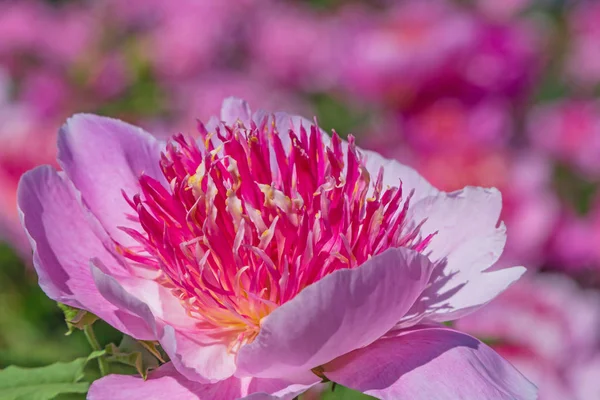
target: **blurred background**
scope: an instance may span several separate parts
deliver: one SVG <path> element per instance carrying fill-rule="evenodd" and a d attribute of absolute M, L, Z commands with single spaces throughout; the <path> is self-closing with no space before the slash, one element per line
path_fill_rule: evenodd
<path fill-rule="evenodd" d="M 600 399 L 600 391 L 600 175 L 600 1 L 534 0 L 312 0 L 97 0 L 5 0 L 0 2 L 0 289 L 0 369 L 8 365 L 37 366 L 88 354 L 90 350 L 81 331 L 66 338 L 63 313 L 38 289 L 29 246 L 18 221 L 15 196 L 19 175 L 38 164 L 55 164 L 57 129 L 73 112 L 89 112 L 116 117 L 142 126 L 159 137 L 179 132 L 193 134 L 197 120 L 218 114 L 222 98 L 233 95 L 247 99 L 253 109 L 281 110 L 317 118 L 324 129 L 335 128 L 342 136 L 353 133 L 359 144 L 414 167 L 440 189 L 451 191 L 467 185 L 496 186 L 504 195 L 503 218 L 508 228 L 508 244 L 500 263 L 526 265 L 531 273 L 481 312 L 456 323 L 457 327 L 486 340 L 541 387 L 541 399 Z M 96 331 L 102 344 L 121 339 L 112 328 L 97 322 Z"/>

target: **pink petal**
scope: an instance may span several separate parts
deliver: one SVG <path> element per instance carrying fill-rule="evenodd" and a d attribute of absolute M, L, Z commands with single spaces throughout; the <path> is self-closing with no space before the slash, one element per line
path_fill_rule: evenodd
<path fill-rule="evenodd" d="M 487 346 L 472 337 L 449 329 L 437 328 L 424 328 L 403 332 L 396 337 L 382 339 L 365 348 L 360 349 L 343 356 L 324 366 L 326 376 L 333 381 L 348 387 L 382 399 L 443 400 L 469 399 L 486 400 L 524 400 L 537 398 L 537 389 L 513 367 Z"/>
<path fill-rule="evenodd" d="M 425 292 L 423 297 L 415 306 L 411 312 L 424 312 L 433 313 L 429 318 L 439 321 L 446 321 L 468 314 L 490 301 L 514 282 L 525 272 L 525 268 L 521 267 L 508 268 L 492 272 L 483 272 L 494 264 L 502 253 L 506 239 L 505 227 L 499 220 L 502 202 L 500 193 L 495 189 L 468 187 L 463 190 L 451 193 L 441 193 L 437 196 L 425 198 L 413 206 L 410 211 L 410 218 L 415 224 L 425 220 L 420 232 L 427 234 L 437 232 L 427 248 L 429 258 L 439 265 L 433 273 L 431 278 L 436 280 Z"/>
<path fill-rule="evenodd" d="M 137 223 L 127 220 L 125 214 L 132 212 L 120 191 L 124 190 L 130 197 L 139 192 L 138 178 L 143 173 L 160 180 L 164 179 L 159 166 L 159 156 L 164 145 L 142 129 L 118 120 L 86 114 L 77 114 L 69 119 L 59 132 L 58 143 L 58 159 L 61 166 L 82 195 L 84 202 L 96 216 L 111 236 L 124 244 L 133 243 L 132 239 L 118 228 L 119 226 L 138 227 Z"/>
<path fill-rule="evenodd" d="M 383 187 L 390 186 L 397 187 L 401 180 L 404 192 L 409 193 L 414 190 L 414 193 L 411 199 L 411 204 L 415 204 L 419 201 L 425 198 L 438 195 L 440 191 L 434 187 L 422 176 L 414 169 L 395 160 L 388 159 L 373 151 L 360 149 L 360 151 L 366 158 L 366 167 L 372 177 L 376 177 L 381 167 L 384 167 Z"/>
<path fill-rule="evenodd" d="M 162 400 L 166 398 L 181 400 L 194 400 L 219 398 L 224 400 L 241 398 L 241 384 L 240 380 L 233 378 L 214 384 L 204 384 L 188 380 L 177 372 L 171 363 L 167 363 L 151 373 L 145 382 L 140 376 L 124 375 L 109 375 L 93 383 L 88 393 L 87 400 Z"/>
<path fill-rule="evenodd" d="M 237 363 L 239 376 L 248 375 L 269 378 L 297 376 L 352 350 L 372 343 L 394 326 L 408 310 L 427 284 L 433 266 L 427 258 L 411 250 L 400 248 L 389 250 L 371 259 L 358 268 L 336 271 L 301 291 L 294 299 L 275 310 L 262 321 L 260 333 L 254 341 L 239 350 Z"/>
<path fill-rule="evenodd" d="M 224 100 L 222 105 L 221 112 L 221 121 L 225 122 L 227 125 L 231 125 L 235 124 L 239 119 L 244 125 L 249 126 L 250 121 L 252 116 L 250 108 L 246 101 L 235 97 L 229 97 Z"/>
<path fill-rule="evenodd" d="M 180 400 L 195 400 L 216 399 L 229 400 L 239 399 L 248 400 L 291 399 L 307 390 L 310 386 L 297 384 L 291 384 L 278 380 L 247 379 L 243 380 L 234 377 L 214 384 L 204 384 L 188 380 L 177 372 L 172 363 L 168 363 L 151 372 L 146 382 L 140 376 L 122 375 L 110 375 L 94 382 L 91 387 L 88 394 L 88 400 L 149 400 L 170 398 Z"/>
<path fill-rule="evenodd" d="M 189 379 L 201 382 L 214 382 L 228 378 L 232 376 L 236 370 L 235 359 L 234 355 L 228 351 L 227 343 L 222 342 L 216 339 L 208 337 L 197 331 L 187 331 L 178 330 L 170 326 L 165 326 L 163 334 L 159 340 L 163 348 L 180 373 Z"/>
<path fill-rule="evenodd" d="M 70 182 L 66 181 L 50 166 L 41 166 L 25 174 L 20 181 L 18 192 L 18 205 L 22 223 L 27 233 L 34 252 L 33 259 L 40 286 L 50 298 L 74 307 L 85 309 L 97 315 L 121 331 L 140 339 L 152 340 L 154 337 L 142 319 L 124 310 L 120 310 L 108 301 L 98 292 L 89 268 L 90 258 L 94 257 L 111 260 L 112 256 L 105 248 L 93 229 L 92 224 L 97 223 L 92 216 L 87 215 L 76 197 L 77 195 Z"/>
<path fill-rule="evenodd" d="M 117 279 L 103 272 L 103 268 L 96 259 L 92 265 L 93 274 L 98 289 L 103 296 L 116 306 L 142 318 L 158 340 L 180 373 L 190 380 L 205 383 L 215 382 L 231 377 L 235 371 L 234 356 L 228 351 L 227 344 L 205 336 L 200 332 L 194 329 L 194 320 L 186 317 L 185 312 L 175 297 L 169 293 L 157 283 L 150 281 L 143 282 L 140 278 Z"/>

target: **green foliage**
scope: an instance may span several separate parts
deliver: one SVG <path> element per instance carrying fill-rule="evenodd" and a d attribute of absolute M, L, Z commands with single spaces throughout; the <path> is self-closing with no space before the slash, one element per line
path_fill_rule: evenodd
<path fill-rule="evenodd" d="M 68 329 L 66 335 L 70 335 L 74 330 L 76 328 L 81 330 L 85 328 L 86 326 L 91 325 L 99 318 L 93 314 L 81 309 L 77 309 L 61 303 L 57 303 L 58 307 L 62 310 L 65 316 L 65 321 L 67 325 Z"/>
<path fill-rule="evenodd" d="M 571 209 L 575 211 L 580 215 L 586 215 L 591 209 L 595 198 L 598 192 L 598 187 L 596 182 L 592 182 L 588 179 L 583 177 L 574 170 L 565 165 L 557 164 L 554 171 L 554 187 L 560 198 L 570 205 Z"/>
<path fill-rule="evenodd" d="M 331 384 L 323 393 L 321 400 L 364 400 L 375 399 L 374 397 L 361 393 L 337 384 Z"/>
<path fill-rule="evenodd" d="M 362 127 L 368 125 L 369 113 L 364 110 L 360 111 L 354 108 L 333 96 L 325 94 L 315 94 L 310 97 L 315 107 L 318 117 L 319 126 L 329 134 L 334 127 L 340 137 L 345 138 L 352 133 L 360 132 Z"/>
<path fill-rule="evenodd" d="M 154 342 L 141 341 L 137 341 L 129 336 L 125 336 L 118 347 L 111 343 L 106 348 L 107 358 L 109 362 L 117 362 L 134 368 L 145 380 L 149 371 L 156 368 L 160 365 L 159 360 L 164 362 L 163 358 L 156 346 Z"/>
<path fill-rule="evenodd" d="M 85 358 L 80 358 L 67 363 L 59 362 L 44 367 L 34 368 L 25 368 L 12 366 L 0 371 L 0 400 L 50 400 L 54 399 L 61 394 L 82 394 L 86 393 L 89 387 L 89 383 L 84 381 L 84 369 L 88 361 L 92 358 L 96 358 L 100 355 L 92 353 L 91 357 Z"/>
<path fill-rule="evenodd" d="M 53 363 L 57 361 L 66 361 L 85 356 L 90 350 L 83 334 L 79 330 L 69 337 L 64 337 L 64 318 L 61 311 L 56 307 L 56 303 L 48 298 L 37 285 L 37 278 L 32 267 L 25 266 L 16 254 L 4 244 L 0 244 L 0 304 L 9 306 L 0 307 L 0 368 L 13 364 L 29 367 L 35 367 Z M 103 334 L 108 330 L 103 326 Z"/>

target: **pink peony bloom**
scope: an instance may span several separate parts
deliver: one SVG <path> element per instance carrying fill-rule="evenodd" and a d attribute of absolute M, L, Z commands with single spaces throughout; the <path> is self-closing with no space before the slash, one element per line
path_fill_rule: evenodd
<path fill-rule="evenodd" d="M 559 160 L 574 166 L 580 171 L 591 176 L 598 176 L 600 172 L 600 160 L 598 156 L 600 149 L 600 102 L 593 100 L 567 100 L 540 106 L 531 113 L 528 123 L 528 133 L 534 145 L 541 150 Z"/>
<path fill-rule="evenodd" d="M 16 195 L 18 182 L 22 174 L 40 164 L 54 163 L 56 156 L 56 151 L 53 145 L 56 141 L 56 131 L 48 129 L 49 121 L 40 122 L 35 112 L 24 104 L 10 101 L 8 96 L 11 79 L 0 70 L 0 141 L 1 145 L 0 150 L 0 240 L 5 241 L 25 256 L 30 257 L 30 247 L 21 226 L 16 208 L 17 200 Z"/>
<path fill-rule="evenodd" d="M 600 40 L 600 26 L 597 24 L 600 19 L 600 3 L 589 1 L 578 3 L 572 10 L 568 20 L 571 37 L 571 41 L 567 56 L 565 58 L 565 70 L 567 78 L 572 82 L 579 85 L 583 88 L 589 88 L 600 83 L 600 46 L 597 45 Z"/>
<path fill-rule="evenodd" d="M 549 275 L 538 275 L 521 281 L 509 289 L 476 315 L 463 318 L 456 323 L 458 328 L 482 337 L 491 339 L 498 343 L 492 346 L 529 378 L 539 386 L 540 400 L 584 400 L 600 398 L 600 384 L 597 377 L 600 372 L 600 296 L 596 292 L 579 290 L 576 285 L 565 277 Z"/>
<path fill-rule="evenodd" d="M 549 257 L 553 262 L 553 266 L 565 271 L 573 273 L 579 273 L 592 270 L 598 271 L 600 268 L 600 249 L 598 246 L 600 239 L 600 202 L 597 197 L 593 203 L 590 211 L 584 215 L 579 215 L 571 209 L 565 209 L 562 214 L 560 221 L 553 233 L 550 249 L 550 253 Z"/>
<path fill-rule="evenodd" d="M 409 1 L 385 10 L 381 13 L 359 18 L 351 23 L 341 47 L 349 49 L 346 57 L 353 61 L 344 64 L 342 75 L 342 83 L 351 91 L 363 96 L 387 99 L 405 103 L 411 101 L 426 85 L 439 86 L 440 81 L 445 80 L 450 66 L 462 57 L 475 44 L 477 28 L 476 22 L 465 12 L 447 2 L 434 0 L 429 2 Z"/>
<path fill-rule="evenodd" d="M 335 67 L 337 56 L 340 52 L 339 41 L 340 32 L 344 32 L 341 22 L 331 16 L 326 17 L 308 7 L 296 6 L 271 6 L 260 10 L 256 18 L 258 23 L 249 25 L 247 34 L 249 38 L 248 43 L 254 75 L 261 76 L 267 76 L 271 79 L 277 79 L 284 83 L 315 91 L 330 89 L 336 82 L 338 73 Z"/>
<path fill-rule="evenodd" d="M 498 190 L 469 187 L 451 194 L 438 191 L 412 169 L 355 146 L 352 137 L 348 143 L 324 134 L 307 120 L 285 114 L 251 113 L 247 103 L 232 98 L 225 100 L 220 117 L 199 126 L 200 137 L 197 141 L 177 135 L 165 144 L 140 129 L 116 120 L 88 115 L 74 115 L 60 131 L 58 140 L 60 172 L 46 165 L 23 175 L 18 194 L 20 214 L 34 250 L 34 263 L 43 289 L 53 299 L 97 314 L 118 329 L 138 339 L 158 341 L 171 359 L 146 380 L 130 376 L 108 376 L 93 384 L 89 399 L 142 399 L 175 396 L 182 399 L 214 398 L 291 398 L 326 379 L 384 399 L 410 398 L 415 399 L 535 399 L 536 388 L 486 345 L 469 336 L 435 324 L 464 316 L 486 304 L 524 273 L 522 266 L 488 271 L 501 254 L 506 232 L 498 220 L 502 202 Z"/>

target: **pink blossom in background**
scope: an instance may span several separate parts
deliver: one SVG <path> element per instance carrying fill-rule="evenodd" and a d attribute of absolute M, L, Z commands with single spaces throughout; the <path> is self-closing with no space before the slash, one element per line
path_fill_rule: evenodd
<path fill-rule="evenodd" d="M 329 15 L 322 15 L 308 7 L 295 6 L 289 5 L 272 5 L 267 8 L 256 10 L 256 24 L 249 24 L 245 33 L 247 37 L 252 64 L 252 74 L 274 80 L 278 80 L 284 84 L 314 91 L 330 89 L 337 81 L 339 59 L 342 57 L 347 60 L 347 50 L 340 46 L 339 40 L 345 29 L 342 22 Z"/>
<path fill-rule="evenodd" d="M 511 265 L 516 262 L 532 269 L 539 268 L 547 262 L 548 256 L 548 245 L 558 224 L 560 213 L 560 204 L 557 196 L 552 187 L 552 166 L 546 157 L 531 151 L 515 151 L 507 161 L 509 166 L 505 183 L 500 189 L 503 194 L 503 211 L 502 216 L 507 226 L 508 236 L 506 248 L 502 258 L 498 264 Z"/>
<path fill-rule="evenodd" d="M 89 80 L 89 84 L 93 90 L 94 94 L 101 100 L 114 98 L 122 94 L 130 83 L 131 75 L 127 61 L 123 55 L 116 53 L 106 55 L 97 63 L 91 68 L 91 72 Z"/>
<path fill-rule="evenodd" d="M 508 147 L 514 133 L 514 122 L 507 103 L 499 100 L 482 101 L 471 107 L 456 99 L 444 98 L 417 112 L 402 114 L 398 126 L 391 125 L 372 132 L 364 141 L 365 145 L 389 157 L 403 161 L 419 170 L 428 180 L 441 189 L 451 191 L 470 185 L 499 187 L 503 195 L 503 218 L 510 233 L 502 262 L 523 264 L 532 268 L 541 266 L 546 260 L 546 247 L 555 229 L 560 211 L 557 197 L 552 188 L 552 166 L 548 158 L 532 151 L 512 150 Z"/>
<path fill-rule="evenodd" d="M 409 1 L 380 13 L 374 13 L 362 19 L 362 25 L 355 20 L 343 46 L 350 49 L 349 58 L 353 61 L 343 63 L 343 83 L 351 92 L 397 105 L 403 109 L 411 109 L 445 96 L 462 98 L 471 102 L 478 101 L 487 96 L 501 96 L 519 99 L 528 92 L 538 76 L 545 56 L 544 29 L 532 20 L 491 21 L 466 8 L 442 1 L 421 2 Z"/>
<path fill-rule="evenodd" d="M 600 371 L 600 295 L 595 291 L 579 289 L 576 284 L 564 276 L 554 275 L 536 275 L 522 280 L 510 288 L 477 314 L 466 317 L 456 322 L 457 327 L 479 337 L 492 340 L 494 348 L 539 386 L 541 400 L 586 400 L 598 398 L 600 394 L 600 383 L 597 378 Z"/>
<path fill-rule="evenodd" d="M 10 103 L 7 98 L 2 99 L 2 95 L 9 83 L 7 78 L 4 83 L 0 81 L 0 140 L 2 144 L 0 148 L 0 240 L 6 241 L 23 254 L 29 254 L 29 248 L 26 237 L 21 227 L 16 208 L 17 200 L 16 192 L 18 183 L 22 174 L 38 165 L 45 164 L 55 164 L 54 160 L 56 156 L 55 144 L 56 140 L 56 132 L 50 128 L 51 122 L 47 122 L 43 124 L 37 123 L 37 116 L 28 108 L 19 104 Z"/>
<path fill-rule="evenodd" d="M 600 103 L 595 100 L 572 100 L 568 99 L 540 106 L 531 112 L 528 123 L 528 133 L 533 145 L 537 148 L 560 161 L 576 168 L 584 174 L 590 177 L 598 176 L 600 172 L 600 128 Z"/>
<path fill-rule="evenodd" d="M 233 39 L 236 33 L 231 27 L 235 14 L 231 13 L 232 8 L 227 6 L 227 2 L 201 1 L 188 0 L 176 6 L 167 6 L 168 2 L 164 2 L 162 9 L 165 14 L 161 14 L 158 22 L 148 34 L 146 45 L 148 46 L 145 52 L 150 58 L 159 76 L 166 78 L 177 78 L 197 75 L 219 60 L 222 56 L 221 52 L 227 41 Z"/>
<path fill-rule="evenodd" d="M 258 105 L 261 109 L 279 109 L 283 111 L 299 110 L 310 115 L 313 111 L 300 96 L 279 86 L 259 79 L 247 73 L 231 72 L 217 72 L 205 74 L 197 79 L 184 82 L 180 85 L 173 86 L 174 99 L 173 103 L 174 115 L 185 123 L 185 126 L 177 127 L 186 133 L 197 132 L 197 119 L 206 120 L 214 115 L 219 115 L 221 100 L 229 96 L 234 96 L 246 99 L 249 103 Z"/>
<path fill-rule="evenodd" d="M 401 120 L 400 132 L 412 149 L 421 155 L 427 155 L 433 153 L 459 154 L 463 152 L 491 149 L 504 149 L 513 133 L 513 123 L 508 103 L 500 99 L 490 98 L 472 105 L 466 104 L 455 98 L 441 98 L 420 110 L 402 115 Z"/>
<path fill-rule="evenodd" d="M 560 269 L 570 272 L 599 271 L 600 265 L 600 249 L 598 245 L 600 238 L 600 203 L 596 197 L 591 209 L 586 215 L 578 215 L 572 210 L 567 209 L 563 210 L 560 221 L 554 232 L 549 257 L 554 267 Z"/>
<path fill-rule="evenodd" d="M 61 114 L 71 99 L 73 94 L 71 88 L 64 75 L 48 69 L 41 69 L 27 74 L 22 81 L 18 101 L 28 105 L 35 113 L 36 117 L 41 119 L 50 118 Z"/>
<path fill-rule="evenodd" d="M 307 120 L 285 114 L 251 113 L 247 103 L 231 98 L 225 101 L 220 116 L 201 126 L 197 142 L 177 134 L 167 144 L 121 121 L 88 115 L 76 115 L 59 131 L 59 160 L 63 173 L 45 165 L 27 173 L 21 181 L 18 196 L 22 221 L 34 250 L 34 262 L 43 290 L 55 300 L 93 312 L 118 329 L 140 340 L 158 340 L 172 361 L 156 370 L 146 382 L 137 377 L 111 375 L 93 383 L 88 399 L 153 398 L 167 394 L 183 399 L 218 398 L 292 398 L 326 378 L 379 398 L 448 399 L 535 399 L 536 389 L 509 364 L 476 339 L 435 323 L 464 317 L 492 299 L 525 273 L 521 266 L 487 271 L 500 257 L 507 236 L 500 220 L 501 200 L 498 190 L 473 187 L 450 193 L 438 191 L 412 169 L 355 146 L 324 134 Z"/>
<path fill-rule="evenodd" d="M 402 104 L 410 101 L 424 85 L 434 84 L 445 77 L 448 65 L 465 53 L 475 41 L 476 23 L 467 13 L 444 1 L 421 2 L 417 1 L 409 1 L 380 13 L 368 14 L 354 22 L 341 45 L 348 49 L 346 56 L 349 61 L 343 63 L 343 84 L 358 95 L 384 100 L 388 99 Z"/>
<path fill-rule="evenodd" d="M 520 13 L 534 2 L 534 0 L 506 0 L 502 1 L 488 0 L 476 0 L 475 3 L 482 14 L 489 18 L 499 20 L 508 20 L 513 18 Z"/>
<path fill-rule="evenodd" d="M 559 214 L 559 202 L 550 185 L 551 173 L 550 164 L 542 157 L 527 153 L 510 155 L 506 152 L 480 150 L 476 151 L 471 150 L 465 152 L 433 153 L 425 157 L 414 156 L 410 164 L 415 166 L 430 180 L 446 190 L 455 190 L 466 185 L 497 186 L 503 194 L 503 206 L 502 217 L 506 224 L 509 234 L 506 248 L 501 261 L 502 264 L 519 263 L 531 268 L 537 268 L 547 261 L 547 246 L 557 225 Z"/>
<path fill-rule="evenodd" d="M 600 26 L 597 24 L 600 19 L 600 4 L 593 1 L 582 1 L 575 5 L 570 14 L 568 19 L 570 34 L 570 43 L 567 56 L 565 58 L 565 68 L 566 76 L 569 82 L 577 84 L 584 90 L 600 83 L 600 46 L 597 45 L 600 40 Z"/>
<path fill-rule="evenodd" d="M 477 29 L 474 35 L 476 39 L 472 49 L 468 51 L 456 66 L 458 74 L 464 81 L 463 85 L 458 86 L 458 90 L 468 92 L 470 85 L 478 95 L 501 95 L 516 99 L 520 99 L 527 94 L 540 74 L 541 68 L 544 64 L 546 55 L 545 30 L 541 25 L 533 20 L 524 19 L 501 23 L 495 23 L 476 17 Z"/>
<path fill-rule="evenodd" d="M 92 15 L 84 8 L 64 6 L 59 10 L 45 3 L 32 1 L 4 2 L 0 5 L 0 61 L 12 70 L 19 71 L 24 65 L 21 59 L 24 54 L 28 54 L 35 59 L 51 63 L 56 66 L 73 62 L 77 59 L 92 45 L 98 28 Z"/>

